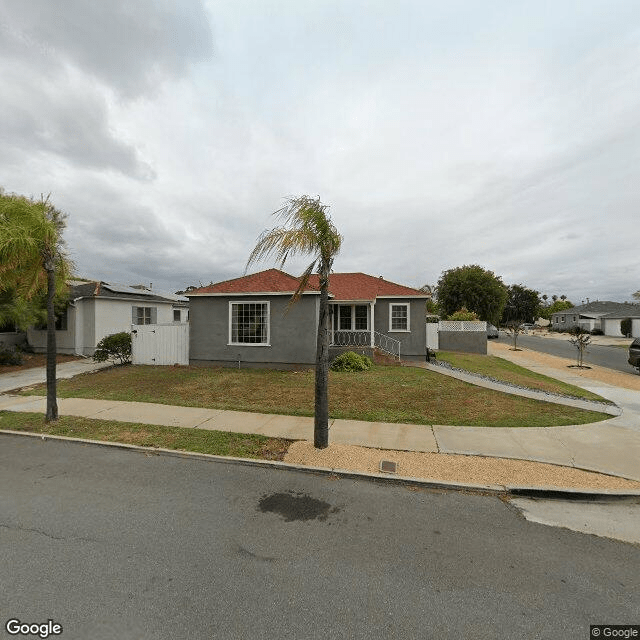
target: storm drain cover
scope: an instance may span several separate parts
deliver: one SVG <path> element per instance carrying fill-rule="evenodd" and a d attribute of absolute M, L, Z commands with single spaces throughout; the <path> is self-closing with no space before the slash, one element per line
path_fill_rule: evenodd
<path fill-rule="evenodd" d="M 393 461 L 383 460 L 380 463 L 380 471 L 384 473 L 397 473 L 397 463 Z"/>

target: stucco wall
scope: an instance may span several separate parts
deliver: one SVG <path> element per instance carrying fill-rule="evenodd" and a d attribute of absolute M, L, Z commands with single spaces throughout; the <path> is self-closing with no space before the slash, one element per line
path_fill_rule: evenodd
<path fill-rule="evenodd" d="M 401 342 L 400 351 L 402 359 L 424 359 L 426 355 L 425 301 L 421 299 L 392 299 L 382 298 L 376 300 L 374 307 L 374 330 L 378 332 L 389 336 Z M 397 304 L 406 302 L 410 304 L 410 315 L 409 332 L 390 331 L 389 309 L 391 304 Z"/>
<path fill-rule="evenodd" d="M 62 354 L 76 354 L 75 346 L 76 308 L 69 305 L 67 312 L 67 330 L 56 330 L 56 352 Z M 37 354 L 46 352 L 47 338 L 47 331 L 29 328 L 27 332 L 28 342 Z"/>
<path fill-rule="evenodd" d="M 439 331 L 439 349 L 443 351 L 450 351 L 485 354 L 487 353 L 487 336 L 485 331 Z"/>
<path fill-rule="evenodd" d="M 17 345 L 23 345 L 26 341 L 26 334 L 23 332 L 0 332 L 0 348 L 7 347 L 11 347 Z"/>
<path fill-rule="evenodd" d="M 317 325 L 317 296 L 305 295 L 285 313 L 290 297 L 286 296 L 249 296 L 245 297 L 207 296 L 190 298 L 190 363 L 196 365 L 237 364 L 239 359 L 242 366 L 255 366 L 276 367 L 299 364 L 307 366 L 315 364 Z M 229 345 L 229 303 L 231 302 L 270 302 L 270 346 L 258 345 Z"/>

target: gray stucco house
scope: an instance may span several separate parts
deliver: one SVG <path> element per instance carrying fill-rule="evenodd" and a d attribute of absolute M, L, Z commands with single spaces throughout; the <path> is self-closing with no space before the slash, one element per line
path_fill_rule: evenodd
<path fill-rule="evenodd" d="M 552 314 L 551 325 L 552 329 L 569 330 L 578 326 L 585 330 L 590 331 L 596 329 L 602 330 L 605 335 L 621 337 L 620 322 L 626 318 L 632 319 L 632 337 L 640 337 L 640 305 L 634 304 L 605 301 L 594 301 Z"/>
<path fill-rule="evenodd" d="M 194 365 L 215 365 L 284 368 L 295 366 L 313 366 L 315 362 L 320 290 L 317 276 L 313 277 L 299 301 L 287 308 L 291 297 L 300 282 L 297 278 L 277 269 L 268 270 L 199 288 L 186 294 L 190 302 L 190 363 Z M 330 277 L 330 337 L 333 354 L 348 348 L 360 352 L 370 353 L 376 348 L 403 359 L 424 359 L 426 346 L 425 300 L 430 296 L 421 291 L 362 273 L 333 273 Z"/>

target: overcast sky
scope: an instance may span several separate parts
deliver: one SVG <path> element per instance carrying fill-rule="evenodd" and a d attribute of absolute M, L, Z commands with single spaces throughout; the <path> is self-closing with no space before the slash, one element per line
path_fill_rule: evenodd
<path fill-rule="evenodd" d="M 640 4 L 637 0 L 394 0 L 203 0 L 0 0 L 0 187 L 28 196 L 50 193 L 54 204 L 69 215 L 65 239 L 80 276 L 128 284 L 153 282 L 154 288 L 174 290 L 240 276 L 258 235 L 276 222 L 271 216 L 287 196 L 310 195 L 331 206 L 331 215 L 344 240 L 335 271 L 361 271 L 413 286 L 436 283 L 444 269 L 477 263 L 501 276 L 506 284 L 523 284 L 547 294 L 567 295 L 576 305 L 587 298 L 627 301 L 640 285 Z M 306 264 L 300 259 L 284 269 L 297 274 Z"/>

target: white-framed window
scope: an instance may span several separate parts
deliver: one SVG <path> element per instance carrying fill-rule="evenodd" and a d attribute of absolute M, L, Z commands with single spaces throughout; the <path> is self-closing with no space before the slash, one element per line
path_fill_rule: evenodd
<path fill-rule="evenodd" d="M 229 345 L 241 345 L 268 346 L 270 342 L 270 303 L 266 301 L 241 301 L 229 303 Z"/>
<path fill-rule="evenodd" d="M 333 322 L 334 330 L 341 331 L 369 331 L 369 305 L 337 305 L 333 305 Z"/>
<path fill-rule="evenodd" d="M 389 305 L 389 331 L 406 332 L 410 332 L 410 322 L 409 313 L 410 303 L 393 303 Z"/>
<path fill-rule="evenodd" d="M 560 321 L 564 323 L 566 321 L 566 317 L 564 315 L 560 317 Z"/>
<path fill-rule="evenodd" d="M 132 324 L 137 325 L 155 324 L 157 321 L 157 307 L 132 307 Z"/>
<path fill-rule="evenodd" d="M 180 322 L 181 320 L 181 313 L 180 309 L 174 309 L 173 312 L 173 321 L 176 322 Z"/>

